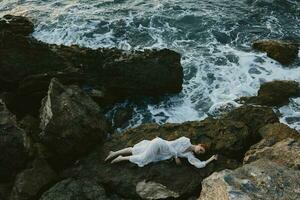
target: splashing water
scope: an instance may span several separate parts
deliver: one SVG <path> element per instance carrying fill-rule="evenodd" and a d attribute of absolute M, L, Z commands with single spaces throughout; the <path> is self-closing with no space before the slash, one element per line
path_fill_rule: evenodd
<path fill-rule="evenodd" d="M 300 34 L 300 2 L 296 0 L 187 0 L 102 0 L 98 1 L 88 0 L 33 0 L 29 1 L 11 0 L 3 0 L 0 4 L 0 16 L 7 14 L 23 15 L 32 18 L 36 26 L 33 36 L 44 42 L 69 45 L 74 44 L 93 48 L 106 47 L 115 47 L 127 50 L 141 50 L 151 48 L 169 48 L 182 54 L 181 62 L 184 69 L 184 80 L 183 91 L 179 94 L 165 97 L 159 102 L 146 101 L 138 104 L 127 102 L 119 104 L 116 107 L 132 106 L 135 114 L 127 127 L 132 127 L 147 122 L 165 123 L 170 122 L 180 122 L 203 119 L 208 116 L 216 116 L 233 108 L 239 106 L 234 100 L 242 96 L 255 95 L 261 83 L 277 79 L 284 80 L 295 80 L 300 82 L 300 63 L 299 58 L 290 68 L 285 68 L 264 54 L 253 51 L 251 47 L 252 41 L 267 38 L 286 39 L 299 42 Z M 295 128 L 300 130 L 300 98 L 293 98 L 289 104 L 278 109 L 281 114 L 281 121 Z"/>

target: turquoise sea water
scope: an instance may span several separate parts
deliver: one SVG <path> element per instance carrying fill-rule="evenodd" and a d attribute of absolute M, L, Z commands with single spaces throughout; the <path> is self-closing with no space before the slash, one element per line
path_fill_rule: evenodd
<path fill-rule="evenodd" d="M 255 40 L 268 38 L 283 39 L 300 42 L 300 0 L 294 0 L 137 0 L 1 0 L 0 5 L 0 16 L 7 14 L 23 15 L 31 18 L 37 26 L 33 36 L 45 42 L 61 44 L 77 44 L 93 48 L 104 47 L 116 47 L 124 49 L 167 48 L 174 50 L 182 54 L 182 63 L 184 70 L 184 83 L 183 90 L 180 94 L 162 98 L 160 102 L 147 101 L 136 104 L 129 102 L 120 103 L 117 107 L 130 106 L 134 107 L 134 118 L 129 122 L 128 128 L 147 122 L 165 123 L 170 122 L 181 122 L 202 119 L 208 116 L 216 116 L 239 105 L 234 100 L 242 96 L 255 95 L 261 83 L 275 79 L 294 80 L 300 82 L 300 58 L 289 68 L 285 68 L 264 54 L 253 51 L 250 43 Z M 300 98 L 293 98 L 288 105 L 275 110 L 281 114 L 281 121 L 300 130 Z M 112 114 L 114 110 L 107 114 Z"/>

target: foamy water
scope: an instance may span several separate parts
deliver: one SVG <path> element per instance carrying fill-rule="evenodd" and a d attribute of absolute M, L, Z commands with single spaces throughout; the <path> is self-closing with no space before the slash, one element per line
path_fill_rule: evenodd
<path fill-rule="evenodd" d="M 105 47 L 116 47 L 128 50 L 135 49 L 141 50 L 149 48 L 169 48 L 182 54 L 181 62 L 184 69 L 184 81 L 183 90 L 180 94 L 163 97 L 160 102 L 148 100 L 137 103 L 128 102 L 120 103 L 117 107 L 130 106 L 134 108 L 134 116 L 127 127 L 132 127 L 147 122 L 155 122 L 160 124 L 168 122 L 180 122 L 203 119 L 208 116 L 216 116 L 240 105 L 233 101 L 242 96 L 255 95 L 261 83 L 277 79 L 284 80 L 295 80 L 300 82 L 300 63 L 299 58 L 290 68 L 285 68 L 275 61 L 269 58 L 263 53 L 259 53 L 252 50 L 251 45 L 252 41 L 266 38 L 287 39 L 299 42 L 300 34 L 300 2 L 295 0 L 205 0 L 201 1 L 197 0 L 105 0 L 98 1 L 86 0 L 54 0 L 42 1 L 38 0 L 26 1 L 19 1 L 5 0 L 0 3 L 0 15 L 9 14 L 23 15 L 32 18 L 36 26 L 34 37 L 45 42 L 68 45 L 73 44 L 94 48 Z M 275 110 L 281 113 L 281 121 L 295 128 L 300 130 L 300 99 L 291 99 L 290 104 Z M 112 115 L 114 110 L 107 114 Z"/>

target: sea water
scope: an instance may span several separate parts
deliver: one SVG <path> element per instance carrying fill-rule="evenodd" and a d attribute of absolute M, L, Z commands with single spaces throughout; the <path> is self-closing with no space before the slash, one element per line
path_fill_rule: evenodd
<path fill-rule="evenodd" d="M 216 117 L 240 105 L 235 100 L 243 96 L 256 95 L 260 85 L 265 82 L 275 80 L 294 80 L 300 82 L 300 61 L 299 57 L 294 64 L 288 67 L 284 67 L 277 62 L 267 57 L 265 53 L 256 52 L 251 47 L 252 42 L 259 39 L 281 39 L 300 42 L 300 0 L 295 0 L 1 0 L 0 5 L 0 17 L 6 14 L 20 15 L 30 17 L 34 22 L 36 27 L 33 36 L 44 42 L 68 45 L 73 44 L 94 48 L 105 47 L 115 47 L 127 50 L 136 50 L 168 48 L 178 52 L 182 55 L 181 63 L 184 70 L 184 80 L 183 89 L 180 94 L 162 97 L 159 102 L 146 99 L 141 102 L 122 102 L 106 114 L 111 116 L 117 108 L 131 106 L 134 111 L 133 118 L 125 128 L 137 126 L 142 123 L 153 122 L 161 124 L 169 122 L 176 123 L 193 120 L 199 120 L 209 116 Z M 281 122 L 289 124 L 293 128 L 300 130 L 300 98 L 292 98 L 288 105 L 274 109 L 280 116 Z"/>

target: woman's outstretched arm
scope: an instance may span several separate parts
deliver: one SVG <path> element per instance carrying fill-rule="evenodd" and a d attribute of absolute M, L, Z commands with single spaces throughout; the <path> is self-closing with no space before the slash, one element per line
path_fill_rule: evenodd
<path fill-rule="evenodd" d="M 218 159 L 218 155 L 213 155 L 213 156 L 209 158 L 209 159 L 205 161 L 206 164 L 204 165 L 206 165 L 214 160 L 217 160 Z"/>
<path fill-rule="evenodd" d="M 218 158 L 218 156 L 216 155 L 212 156 L 212 157 L 205 161 L 202 161 L 196 158 L 193 153 L 189 153 L 187 157 L 188 161 L 193 165 L 198 168 L 204 168 L 206 165 L 214 160 L 217 160 Z"/>

